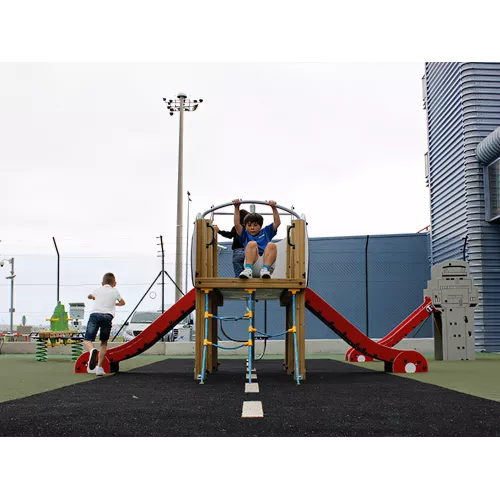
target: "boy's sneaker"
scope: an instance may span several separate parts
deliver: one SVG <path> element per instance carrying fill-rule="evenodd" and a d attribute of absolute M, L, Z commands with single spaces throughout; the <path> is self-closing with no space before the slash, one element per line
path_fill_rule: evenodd
<path fill-rule="evenodd" d="M 247 279 L 253 277 L 253 272 L 252 268 L 246 268 L 240 273 L 239 278 Z"/>
<path fill-rule="evenodd" d="M 269 270 L 265 268 L 262 268 L 260 271 L 260 278 L 267 279 L 271 278 L 271 274 Z"/>
<path fill-rule="evenodd" d="M 105 373 L 104 369 L 100 366 L 97 367 L 95 372 L 97 376 L 104 376 L 105 374 Z"/>
<path fill-rule="evenodd" d="M 98 355 L 98 350 L 94 348 L 90 351 L 89 360 L 87 368 L 87 372 L 90 373 L 94 373 L 94 371 L 97 365 Z"/>

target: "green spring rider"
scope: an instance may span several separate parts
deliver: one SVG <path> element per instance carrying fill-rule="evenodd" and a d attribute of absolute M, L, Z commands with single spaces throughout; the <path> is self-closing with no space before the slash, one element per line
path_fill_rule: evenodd
<path fill-rule="evenodd" d="M 59 300 L 51 318 L 47 318 L 47 321 L 50 321 L 50 330 L 40 331 L 36 351 L 36 362 L 47 362 L 47 348 L 62 345 L 71 344 L 71 351 L 72 361 L 75 362 L 83 351 L 82 340 L 78 338 L 71 338 L 78 330 L 69 328 L 68 322 L 73 318 L 69 318 L 64 306 Z"/>

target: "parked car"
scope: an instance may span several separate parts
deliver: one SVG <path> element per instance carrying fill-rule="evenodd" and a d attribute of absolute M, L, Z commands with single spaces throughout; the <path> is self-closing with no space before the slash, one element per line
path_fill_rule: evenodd
<path fill-rule="evenodd" d="M 162 312 L 160 311 L 136 311 L 132 316 L 125 328 L 123 334 L 124 341 L 130 341 L 145 330 L 148 326 L 161 316 Z M 194 313 L 192 313 L 164 336 L 162 340 L 168 342 L 193 340 L 193 331 Z M 169 306 L 164 309 L 167 310 Z"/>
<path fill-rule="evenodd" d="M 162 312 L 160 311 L 136 311 L 132 316 L 129 321 L 124 330 L 123 335 L 124 341 L 130 341 L 138 335 L 157 319 L 161 316 Z"/>

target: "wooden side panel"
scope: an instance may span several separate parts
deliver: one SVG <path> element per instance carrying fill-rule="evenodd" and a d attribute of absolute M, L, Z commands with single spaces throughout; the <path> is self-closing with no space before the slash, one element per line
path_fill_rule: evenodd
<path fill-rule="evenodd" d="M 287 243 L 287 265 L 286 270 L 287 268 L 286 278 L 290 279 L 294 278 L 294 268 L 293 264 L 295 257 L 295 251 L 293 246 Z M 290 243 L 294 244 L 295 233 L 293 229 L 289 224 L 287 227 L 287 237 Z"/>
<path fill-rule="evenodd" d="M 294 221 L 295 228 L 291 230 L 294 235 L 295 248 L 293 265 L 294 267 L 294 277 L 297 279 L 304 279 L 306 276 L 306 241 L 305 220 L 299 219 Z"/>
<path fill-rule="evenodd" d="M 206 254 L 205 250 L 207 241 L 206 236 L 206 221 L 203 219 L 197 219 L 195 228 L 196 234 L 196 242 L 197 246 L 196 251 L 196 261 L 195 278 L 207 278 L 207 269 Z"/>

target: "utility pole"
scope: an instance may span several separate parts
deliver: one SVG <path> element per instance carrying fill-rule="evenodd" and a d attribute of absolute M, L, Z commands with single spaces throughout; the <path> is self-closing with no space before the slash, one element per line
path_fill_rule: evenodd
<path fill-rule="evenodd" d="M 183 134 L 184 112 L 195 111 L 199 104 L 203 102 L 203 99 L 193 100 L 187 99 L 186 93 L 179 93 L 176 99 L 167 100 L 166 97 L 162 100 L 166 103 L 171 116 L 178 110 L 180 114 L 179 135 L 178 177 L 177 196 L 177 214 L 176 237 L 176 267 L 175 280 L 177 285 L 175 298 L 176 302 L 181 298 L 182 294 L 180 290 L 179 283 L 182 287 L 182 222 L 183 200 Z"/>
<path fill-rule="evenodd" d="M 164 253 L 164 249 L 162 235 L 156 238 L 160 238 L 160 243 L 157 245 L 161 245 L 162 268 L 161 274 L 162 278 L 162 308 L 161 310 L 163 314 L 164 312 L 164 279 L 165 273 L 164 266 L 165 262 Z"/>
<path fill-rule="evenodd" d="M 3 267 L 4 263 L 7 262 L 11 264 L 11 272 L 10 270 L 11 275 L 5 278 L 11 280 L 11 284 L 10 289 L 11 289 L 11 293 L 10 310 L 9 308 L 10 316 L 10 334 L 12 335 L 14 334 L 13 327 L 13 316 L 15 311 L 14 306 L 14 280 L 15 276 L 14 269 L 14 257 L 10 257 L 12 258 L 4 259 L 0 260 L 0 266 Z"/>
<path fill-rule="evenodd" d="M 54 237 L 52 237 L 54 245 L 56 250 L 57 256 L 57 304 L 59 304 L 60 294 L 59 295 L 60 283 L 60 256 L 56 242 L 56 241 Z"/>
<path fill-rule="evenodd" d="M 188 200 L 187 207 L 187 213 L 186 234 L 186 255 L 185 276 L 185 292 L 187 295 L 188 289 L 188 265 L 189 261 L 188 257 L 189 235 L 189 214 L 190 202 L 192 201 L 190 197 L 190 193 L 191 192 L 187 191 Z"/>

